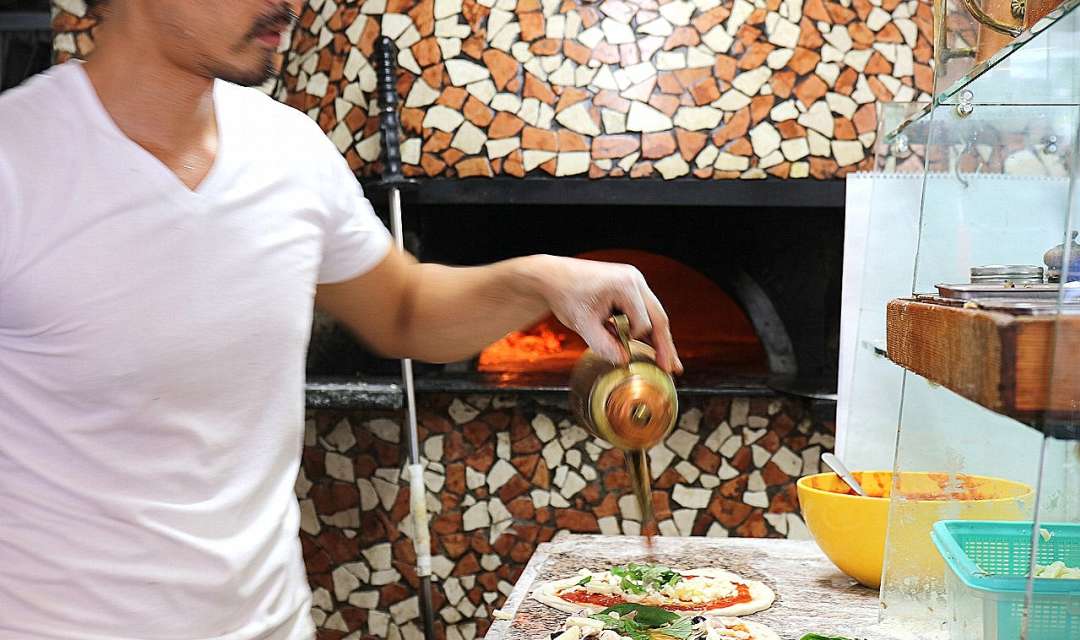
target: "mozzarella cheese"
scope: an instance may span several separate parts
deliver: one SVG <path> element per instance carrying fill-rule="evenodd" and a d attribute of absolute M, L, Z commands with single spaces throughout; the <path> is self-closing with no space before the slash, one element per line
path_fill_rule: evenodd
<path fill-rule="evenodd" d="M 697 604 L 710 602 L 715 600 L 734 596 L 739 593 L 735 584 L 721 578 L 698 576 L 680 580 L 674 585 L 666 586 L 660 591 L 661 595 L 684 602 L 688 602 Z"/>

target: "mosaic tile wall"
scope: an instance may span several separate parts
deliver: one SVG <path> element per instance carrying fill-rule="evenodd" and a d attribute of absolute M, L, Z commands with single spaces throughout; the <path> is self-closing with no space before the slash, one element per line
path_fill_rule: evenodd
<path fill-rule="evenodd" d="M 404 160 L 409 175 L 475 177 L 539 175 L 650 178 L 833 178 L 870 165 L 876 127 L 875 102 L 925 100 L 932 89 L 930 0 L 368 0 L 361 1 L 309 0 L 284 58 L 283 82 L 267 90 L 315 118 L 359 173 L 377 173 L 380 144 L 374 103 L 375 73 L 369 62 L 378 35 L 394 37 L 400 52 Z M 91 26 L 82 0 L 54 0 L 57 58 L 87 54 L 92 47 Z"/>
<path fill-rule="evenodd" d="M 538 543 L 549 540 L 560 530 L 585 533 L 640 533 L 640 516 L 619 454 L 572 423 L 564 403 L 543 404 L 543 396 L 519 394 L 511 396 L 421 396 L 420 435 L 426 464 L 425 479 L 431 522 L 437 624 L 440 640 L 472 640 L 485 634 L 492 612 L 501 606 Z M 408 481 L 402 477 L 406 456 L 398 413 L 310 411 L 301 473 L 296 487 L 302 510 L 302 541 L 315 598 L 313 612 L 323 640 L 369 637 L 416 640 L 422 637 L 410 534 Z M 833 449 L 833 425 L 813 422 L 800 402 L 775 398 L 715 398 L 686 400 L 676 431 L 651 454 L 659 530 L 664 535 L 807 537 L 797 506 L 795 481 L 800 475 L 818 472 L 821 452 Z"/>

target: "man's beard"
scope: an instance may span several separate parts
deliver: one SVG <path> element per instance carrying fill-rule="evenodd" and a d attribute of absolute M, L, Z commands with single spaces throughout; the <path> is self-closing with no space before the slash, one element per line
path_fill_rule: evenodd
<path fill-rule="evenodd" d="M 209 76 L 242 86 L 248 87 L 261 85 L 277 74 L 278 70 L 274 61 L 274 52 L 266 51 L 259 65 L 248 69 L 239 68 L 222 65 L 221 67 L 209 69 Z"/>

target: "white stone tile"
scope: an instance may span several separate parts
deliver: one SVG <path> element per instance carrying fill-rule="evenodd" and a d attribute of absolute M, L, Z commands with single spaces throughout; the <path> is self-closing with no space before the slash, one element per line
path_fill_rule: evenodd
<path fill-rule="evenodd" d="M 457 15 L 462 12 L 462 0 L 435 0 L 434 7 L 434 16 L 436 20 L 442 19 Z"/>
<path fill-rule="evenodd" d="M 873 31 L 877 32 L 886 26 L 891 20 L 891 16 L 889 13 L 878 7 L 873 7 L 870 12 L 865 22 L 867 27 Z"/>
<path fill-rule="evenodd" d="M 402 34 L 395 39 L 395 44 L 399 50 L 399 55 L 408 54 L 408 57 L 413 60 L 413 64 L 418 70 L 419 68 L 412 55 L 410 48 L 415 44 L 420 41 L 421 37 L 418 31 L 414 25 L 410 24 Z M 331 34 L 332 40 L 332 33 L 327 29 L 327 33 Z M 420 74 L 420 71 L 415 72 Z M 399 63 L 401 59 L 399 56 Z"/>
<path fill-rule="evenodd" d="M 757 167 L 760 169 L 765 169 L 782 163 L 784 159 L 782 152 L 778 149 L 759 159 Z"/>
<path fill-rule="evenodd" d="M 660 14 L 673 25 L 680 26 L 690 25 L 690 21 L 695 9 L 693 4 L 684 0 L 673 0 L 660 6 Z"/>
<path fill-rule="evenodd" d="M 384 638 L 388 637 L 388 629 L 390 621 L 390 616 L 386 613 L 373 608 L 368 614 L 368 629 L 370 634 L 377 637 Z"/>
<path fill-rule="evenodd" d="M 515 113 L 521 108 L 521 99 L 516 95 L 509 93 L 498 93 L 492 100 L 489 106 L 496 111 Z"/>
<path fill-rule="evenodd" d="M 696 482 L 701 474 L 701 471 L 695 466 L 688 461 L 684 460 L 678 463 L 675 467 L 675 469 L 688 483 L 692 484 Z"/>
<path fill-rule="evenodd" d="M 463 517 L 463 527 L 464 531 L 471 531 L 489 526 L 491 523 L 486 501 L 479 501 L 464 512 Z"/>
<path fill-rule="evenodd" d="M 359 508 L 350 508 L 328 515 L 322 517 L 324 523 L 330 526 L 346 529 L 357 529 L 360 525 Z"/>
<path fill-rule="evenodd" d="M 866 79 L 861 73 L 857 78 L 855 91 L 852 93 L 851 97 L 859 104 L 864 104 L 871 103 L 876 101 L 876 97 L 870 88 Z"/>
<path fill-rule="evenodd" d="M 375 508 L 379 502 L 378 494 L 371 480 L 363 478 L 356 480 L 360 495 L 360 508 L 364 511 L 368 511 Z"/>
<path fill-rule="evenodd" d="M 486 483 L 486 476 L 482 473 L 475 470 L 471 467 L 466 466 L 466 484 L 468 489 L 473 490 L 482 486 Z"/>
<path fill-rule="evenodd" d="M 596 47 L 600 42 L 604 40 L 605 35 L 604 32 L 599 25 L 595 25 L 583 31 L 578 36 L 578 41 L 582 44 L 591 49 Z"/>
<path fill-rule="evenodd" d="M 502 459 L 498 459 L 489 472 L 487 478 L 489 493 L 494 494 L 512 478 L 517 474 L 517 470 L 513 465 Z"/>
<path fill-rule="evenodd" d="M 439 580 L 446 580 L 451 574 L 455 566 L 454 562 L 442 554 L 432 556 L 432 572 Z"/>
<path fill-rule="evenodd" d="M 762 85 L 771 77 L 771 70 L 763 66 L 742 73 L 736 76 L 732 82 L 733 86 L 745 95 L 750 96 L 757 94 Z"/>
<path fill-rule="evenodd" d="M 731 458 L 743 447 L 742 437 L 738 435 L 731 435 L 721 446 L 718 451 L 724 458 Z"/>
<path fill-rule="evenodd" d="M 460 425 L 471 421 L 476 418 L 479 414 L 478 410 L 466 404 L 459 399 L 455 398 L 448 409 L 449 414 L 456 424 Z M 441 105 L 432 108 L 435 109 L 441 107 Z M 445 131 L 452 131 L 452 129 L 449 130 L 443 129 Z M 430 115 L 431 110 L 427 111 Z M 453 126 L 456 130 L 457 125 Z"/>
<path fill-rule="evenodd" d="M 700 169 L 711 166 L 715 162 L 719 152 L 718 148 L 710 142 L 709 144 L 705 146 L 695 159 L 694 163 L 696 167 Z"/>
<path fill-rule="evenodd" d="M 583 65 L 576 68 L 574 72 L 574 86 L 579 87 L 588 87 L 599 70 L 599 67 L 593 68 Z"/>
<path fill-rule="evenodd" d="M 774 13 L 770 16 L 777 16 L 774 26 L 769 30 L 768 37 L 769 42 L 778 46 L 792 49 L 798 45 L 800 34 L 799 26 L 789 21 L 781 18 Z"/>
<path fill-rule="evenodd" d="M 779 70 L 784 68 L 792 58 L 794 55 L 794 49 L 781 48 L 770 52 L 766 59 L 766 63 L 768 67 L 774 70 Z"/>
<path fill-rule="evenodd" d="M 820 472 L 820 464 L 821 448 L 817 445 L 804 449 L 801 453 L 803 472 L 804 475 L 816 474 Z"/>
<path fill-rule="evenodd" d="M 718 471 L 718 478 L 724 481 L 730 480 L 739 475 L 739 471 L 729 464 L 728 460 L 723 460 L 720 468 Z"/>
<path fill-rule="evenodd" d="M 323 625 L 323 629 L 347 632 L 348 628 L 340 612 L 335 612 L 327 617 Z"/>
<path fill-rule="evenodd" d="M 826 94 L 826 101 L 831 111 L 849 119 L 853 118 L 858 106 L 854 100 L 847 96 L 836 93 L 830 92 Z"/>
<path fill-rule="evenodd" d="M 713 522 L 710 526 L 706 533 L 706 537 L 721 538 L 727 538 L 731 534 L 718 522 Z"/>
<path fill-rule="evenodd" d="M 440 37 L 436 39 L 443 60 L 456 58 L 460 53 L 462 40 L 459 38 L 448 38 Z"/>
<path fill-rule="evenodd" d="M 745 398 L 736 398 L 732 400 L 730 408 L 730 427 L 736 427 L 745 426 L 749 415 L 750 405 L 749 400 Z"/>
<path fill-rule="evenodd" d="M 461 124 L 451 142 L 451 147 L 458 149 L 470 155 L 478 154 L 487 140 L 486 136 L 483 131 L 470 122 L 466 121 Z"/>
<path fill-rule="evenodd" d="M 682 106 L 676 111 L 673 122 L 675 126 L 685 129 L 694 131 L 712 129 L 716 127 L 722 122 L 723 118 L 724 112 L 714 107 L 708 106 L 699 106 L 695 107 L 687 106 Z"/>
<path fill-rule="evenodd" d="M 449 604 L 457 606 L 466 595 L 466 591 L 463 588 L 458 577 L 451 577 L 446 580 L 443 585 L 443 592 Z"/>
<path fill-rule="evenodd" d="M 697 511 L 693 509 L 681 509 L 673 512 L 672 520 L 675 524 L 680 536 L 688 537 L 692 535 L 693 528 L 697 515 Z"/>
<path fill-rule="evenodd" d="M 396 443 L 400 443 L 401 431 L 401 426 L 396 422 L 388 419 L 380 418 L 367 421 L 364 426 L 378 438 L 387 442 Z"/>
<path fill-rule="evenodd" d="M 631 131 L 648 133 L 652 132 L 667 131 L 673 127 L 673 122 L 668 116 L 649 105 L 638 101 L 632 101 L 627 118 L 627 129 Z"/>
<path fill-rule="evenodd" d="M 618 166 L 625 171 L 629 172 L 635 164 L 640 156 L 640 152 L 633 152 L 619 161 Z"/>
<path fill-rule="evenodd" d="M 550 493 L 545 490 L 536 489 L 536 490 L 531 491 L 530 495 L 533 501 L 534 507 L 538 509 L 549 506 L 550 502 Z"/>
<path fill-rule="evenodd" d="M 703 487 L 710 490 L 718 486 L 721 482 L 718 476 L 710 474 L 705 474 L 700 477 L 700 482 Z"/>
<path fill-rule="evenodd" d="M 464 618 L 458 610 L 452 607 L 447 606 L 440 610 L 439 613 L 440 617 L 447 623 L 452 625 L 457 623 L 464 619 Z"/>
<path fill-rule="evenodd" d="M 332 452 L 327 452 L 325 458 L 325 466 L 326 472 L 330 477 L 350 483 L 354 481 L 354 472 L 352 459 L 343 455 Z"/>
<path fill-rule="evenodd" d="M 789 161 L 794 161 L 799 160 L 808 156 L 810 152 L 809 145 L 806 138 L 793 138 L 795 139 L 784 140 L 781 144 L 781 150 L 785 158 Z"/>
<path fill-rule="evenodd" d="M 552 491 L 550 498 L 551 502 L 551 506 L 557 508 L 566 508 L 570 507 L 570 503 L 565 499 L 558 493 Z"/>
<path fill-rule="evenodd" d="M 905 43 L 908 47 L 916 47 L 918 36 L 918 27 L 911 19 L 905 18 L 898 18 L 893 21 L 904 37 Z"/>
<path fill-rule="evenodd" d="M 799 112 L 795 105 L 795 100 L 791 99 L 780 103 L 773 107 L 770 112 L 770 119 L 774 122 L 781 122 L 797 118 L 799 116 Z"/>
<path fill-rule="evenodd" d="M 441 461 L 443 456 L 444 436 L 442 435 L 429 436 L 424 443 L 423 448 L 425 458 L 430 461 L 435 462 Z"/>
<path fill-rule="evenodd" d="M 787 513 L 787 538 L 797 540 L 809 540 L 813 539 L 805 524 L 798 514 L 792 513 Z"/>
<path fill-rule="evenodd" d="M 77 17 L 81 18 L 86 15 L 87 7 L 84 0 L 53 0 L 53 4 L 56 8 L 67 12 Z"/>
<path fill-rule="evenodd" d="M 314 504 L 312 500 L 301 500 L 299 503 L 301 516 L 300 525 L 301 530 L 312 535 L 318 535 L 321 530 L 321 526 Z"/>
<path fill-rule="evenodd" d="M 742 171 L 749 167 L 749 158 L 732 154 L 727 152 L 720 152 L 717 157 L 713 167 L 722 171 Z"/>
<path fill-rule="evenodd" d="M 515 137 L 496 140 L 489 140 L 486 144 L 487 153 L 490 160 L 505 157 L 520 147 L 520 138 Z"/>
<path fill-rule="evenodd" d="M 786 447 L 781 447 L 773 456 L 772 461 L 786 474 L 794 478 L 802 474 L 802 458 Z"/>
<path fill-rule="evenodd" d="M 555 486 L 561 488 L 565 484 L 569 471 L 569 467 L 565 465 L 560 465 L 554 473 L 552 481 Z"/>
<path fill-rule="evenodd" d="M 672 491 L 672 498 L 674 502 L 684 507 L 694 509 L 701 509 L 707 507 L 711 498 L 712 492 L 706 489 L 693 488 L 680 484 L 676 484 Z"/>
<path fill-rule="evenodd" d="M 511 23 L 514 19 L 514 13 L 496 8 L 489 13 L 486 27 L 487 38 L 489 42 L 507 25 Z"/>
<path fill-rule="evenodd" d="M 445 68 L 450 78 L 451 82 L 454 86 L 463 86 L 481 80 L 489 78 L 490 74 L 486 67 L 480 65 L 463 59 L 459 58 L 445 61 Z"/>
<path fill-rule="evenodd" d="M 658 528 L 661 535 L 672 537 L 676 537 L 680 535 L 680 533 L 673 520 L 669 519 L 658 522 Z"/>
<path fill-rule="evenodd" d="M 650 472 L 653 479 L 657 479 L 668 467 L 674 459 L 675 455 L 672 451 L 663 445 L 659 445 L 652 448 L 649 452 Z"/>
<path fill-rule="evenodd" d="M 527 149 L 523 153 L 523 163 L 525 171 L 531 171 L 548 161 L 556 158 L 556 153 L 547 151 Z M 561 458 L 561 449 L 559 452 Z"/>
<path fill-rule="evenodd" d="M 743 502 L 750 506 L 765 508 L 769 507 L 768 497 L 766 493 L 762 491 L 760 492 L 756 492 L 746 491 L 743 496 Z"/>
<path fill-rule="evenodd" d="M 557 440 L 552 440 L 543 448 L 541 454 L 545 462 L 549 469 L 553 469 L 561 463 L 563 456 L 563 449 Z M 549 159 L 555 157 L 555 153 L 551 153 Z M 525 153 L 528 154 L 530 150 L 526 150 Z"/>
<path fill-rule="evenodd" d="M 410 17 L 404 14 L 399 14 L 390 13 L 383 14 L 381 24 L 381 35 L 389 38 L 394 39 L 403 34 L 413 24 Z"/>
<path fill-rule="evenodd" d="M 359 141 L 354 147 L 360 157 L 367 162 L 372 162 L 378 159 L 381 148 L 380 144 L 381 136 L 381 132 L 375 132 L 370 136 Z"/>
<path fill-rule="evenodd" d="M 754 466 L 756 468 L 762 468 L 768 461 L 770 457 L 770 453 L 765 449 L 757 445 L 751 445 L 751 450 Z"/>
<path fill-rule="evenodd" d="M 641 527 L 640 523 L 633 520 L 626 520 L 624 519 L 622 523 L 623 534 L 629 536 L 639 536 L 641 533 Z"/>
<path fill-rule="evenodd" d="M 619 498 L 618 503 L 621 515 L 624 520 L 628 519 L 638 521 L 640 521 L 642 517 L 636 498 L 633 494 L 625 494 Z"/>
<path fill-rule="evenodd" d="M 417 595 L 394 604 L 389 607 L 389 611 L 394 622 L 401 625 L 410 620 L 416 619 L 420 617 L 419 601 Z"/>
<path fill-rule="evenodd" d="M 360 580 L 344 566 L 340 566 L 332 571 L 332 580 L 336 599 L 340 602 L 346 602 L 350 594 L 360 586 Z"/>
<path fill-rule="evenodd" d="M 773 125 L 766 120 L 750 130 L 750 135 L 751 141 L 755 154 L 761 157 L 766 156 L 779 148 L 781 137 Z"/>
<path fill-rule="evenodd" d="M 372 483 L 380 500 L 382 507 L 388 511 L 392 508 L 396 500 L 399 489 L 399 486 L 395 483 L 390 483 L 380 478 L 373 478 Z"/>
<path fill-rule="evenodd" d="M 778 513 L 765 513 L 764 517 L 780 534 L 787 534 L 787 523 L 786 514 Z"/>
<path fill-rule="evenodd" d="M 497 90 L 493 82 L 489 79 L 484 79 L 466 85 L 466 89 L 468 93 L 476 98 L 485 105 L 489 105 L 497 93 Z"/>
<path fill-rule="evenodd" d="M 617 535 L 620 533 L 619 524 L 617 518 L 613 516 L 598 518 L 598 524 L 601 534 L 606 535 Z"/>
<path fill-rule="evenodd" d="M 835 140 L 831 143 L 834 158 L 841 167 L 848 166 L 860 162 L 865 156 L 865 149 L 860 141 Z"/>
<path fill-rule="evenodd" d="M 717 425 L 705 440 L 704 445 L 710 450 L 714 452 L 718 451 L 721 445 L 732 435 L 733 431 L 726 421 Z"/>
<path fill-rule="evenodd" d="M 501 500 L 497 497 L 492 497 L 488 503 L 488 510 L 492 523 L 498 524 L 508 522 L 512 520 L 512 516 Z"/>
<path fill-rule="evenodd" d="M 626 130 L 626 115 L 610 109 L 601 108 L 601 119 L 606 133 L 613 134 L 624 133 Z"/>
<path fill-rule="evenodd" d="M 419 165 L 421 157 L 421 148 L 422 140 L 419 138 L 411 138 L 403 141 L 400 147 L 402 162 L 406 164 L 415 165 Z"/>
<path fill-rule="evenodd" d="M 570 471 L 562 488 L 561 493 L 565 498 L 569 499 L 575 495 L 587 486 L 587 482 L 576 472 Z"/>
<path fill-rule="evenodd" d="M 823 135 L 828 138 L 832 137 L 834 130 L 834 122 L 832 113 L 826 102 L 819 100 L 809 107 L 807 112 L 802 114 L 796 122 Z M 813 150 L 813 141 L 811 138 L 811 147 Z"/>
<path fill-rule="evenodd" d="M 754 12 L 755 8 L 753 4 L 744 0 L 735 0 L 732 6 L 732 11 L 725 24 L 726 29 L 729 34 L 734 35 L 745 22 L 748 17 Z"/>
<path fill-rule="evenodd" d="M 609 44 L 617 45 L 622 44 L 628 44 L 636 42 L 636 38 L 633 31 L 629 26 L 611 18 L 604 18 L 600 24 L 604 37 Z"/>
<path fill-rule="evenodd" d="M 555 120 L 568 129 L 577 133 L 588 136 L 598 136 L 602 133 L 600 129 L 593 120 L 587 106 L 587 102 L 583 101 L 573 105 L 559 113 L 555 116 Z M 588 171 L 588 163 L 586 159 L 585 170 Z"/>
<path fill-rule="evenodd" d="M 334 605 L 329 592 L 324 587 L 317 587 L 312 594 L 312 607 L 326 611 L 330 611 L 334 609 Z M 363 592 L 367 594 L 371 592 Z"/>
<path fill-rule="evenodd" d="M 299 498 L 306 498 L 313 484 L 307 479 L 305 470 L 302 466 L 294 483 L 294 494 Z"/>
<path fill-rule="evenodd" d="M 821 157 L 831 157 L 831 150 L 829 140 L 816 131 L 810 130 L 807 137 L 811 155 Z"/>
<path fill-rule="evenodd" d="M 636 30 L 638 33 L 662 37 L 668 37 L 673 31 L 673 27 L 664 17 L 658 17 L 654 19 L 638 26 Z"/>
<path fill-rule="evenodd" d="M 682 69 L 686 68 L 686 57 L 684 52 L 679 49 L 674 51 L 661 51 L 656 53 L 656 67 L 658 70 L 667 71 Z"/>
<path fill-rule="evenodd" d="M 747 487 L 750 491 L 766 491 L 766 485 L 760 471 L 756 469 L 749 475 Z"/>

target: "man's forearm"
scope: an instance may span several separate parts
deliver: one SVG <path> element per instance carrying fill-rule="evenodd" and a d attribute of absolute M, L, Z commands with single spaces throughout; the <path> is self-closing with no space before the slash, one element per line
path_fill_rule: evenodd
<path fill-rule="evenodd" d="M 505 261 L 486 266 L 458 268 L 432 264 L 412 264 L 410 278 L 397 313 L 396 324 L 400 331 L 398 348 L 400 354 L 431 362 L 448 362 L 468 358 L 512 330 L 521 329 L 542 318 L 549 310 L 543 295 L 545 256 L 529 256 Z"/>

